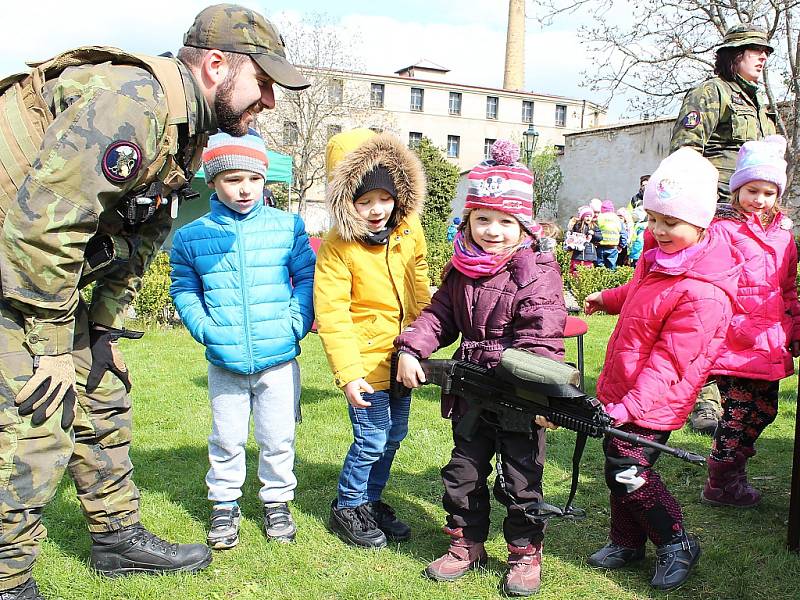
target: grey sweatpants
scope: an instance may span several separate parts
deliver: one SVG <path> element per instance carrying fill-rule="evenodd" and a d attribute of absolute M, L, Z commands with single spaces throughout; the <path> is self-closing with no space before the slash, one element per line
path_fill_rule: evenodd
<path fill-rule="evenodd" d="M 258 476 L 262 485 L 259 496 L 262 503 L 285 502 L 293 499 L 297 481 L 294 472 L 294 458 L 295 424 L 299 420 L 300 376 L 296 359 L 251 375 L 243 375 L 209 364 L 208 381 L 212 415 L 212 432 L 208 439 L 210 469 L 207 474 L 208 499 L 214 502 L 228 502 L 238 500 L 246 474 L 245 445 L 248 439 L 250 414 L 253 415 L 254 435 L 259 448 Z"/>

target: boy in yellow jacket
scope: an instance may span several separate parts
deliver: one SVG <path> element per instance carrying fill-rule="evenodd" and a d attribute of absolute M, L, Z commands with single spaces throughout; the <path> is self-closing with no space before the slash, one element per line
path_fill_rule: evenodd
<path fill-rule="evenodd" d="M 399 398 L 390 396 L 390 360 L 394 338 L 417 317 L 430 300 L 425 242 L 419 216 L 425 196 L 425 177 L 419 158 L 394 136 L 358 129 L 333 136 L 328 144 L 326 159 L 328 174 L 327 204 L 335 224 L 320 247 L 315 274 L 314 299 L 318 331 L 337 385 L 345 392 L 354 437 L 340 474 L 337 498 L 332 501 L 329 525 L 332 531 L 349 544 L 374 548 L 386 546 L 387 538 L 398 542 L 409 538 L 410 529 L 381 498 L 397 448 L 407 433 L 411 396 Z"/>

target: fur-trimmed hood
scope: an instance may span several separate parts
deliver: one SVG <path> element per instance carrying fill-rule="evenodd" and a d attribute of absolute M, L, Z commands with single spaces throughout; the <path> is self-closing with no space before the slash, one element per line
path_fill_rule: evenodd
<path fill-rule="evenodd" d="M 326 202 L 334 223 L 335 228 L 342 239 L 349 242 L 366 238 L 369 232 L 367 227 L 354 208 L 354 195 L 364 176 L 378 165 L 385 167 L 392 177 L 397 191 L 394 222 L 399 223 L 411 214 L 421 212 L 426 192 L 426 182 L 423 167 L 418 157 L 393 135 L 386 133 L 382 133 L 370 138 L 344 157 L 334 168 L 326 193 Z"/>

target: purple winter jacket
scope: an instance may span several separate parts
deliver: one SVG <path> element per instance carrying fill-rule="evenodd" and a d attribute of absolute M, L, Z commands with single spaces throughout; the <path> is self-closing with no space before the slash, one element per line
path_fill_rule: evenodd
<path fill-rule="evenodd" d="M 529 248 L 518 251 L 500 271 L 493 276 L 472 279 L 448 264 L 444 273 L 442 284 L 420 316 L 396 338 L 395 345 L 398 350 L 407 352 L 419 358 L 427 358 L 438 349 L 450 345 L 462 334 L 462 341 L 453 358 L 467 361 L 491 368 L 498 364 L 503 350 L 510 347 L 523 348 L 552 359 L 563 360 L 564 354 L 563 334 L 567 315 L 563 294 L 563 284 L 558 263 L 551 253 L 538 253 Z M 444 395 L 442 399 L 442 417 L 461 417 L 466 411 L 465 402 L 457 397 Z"/>

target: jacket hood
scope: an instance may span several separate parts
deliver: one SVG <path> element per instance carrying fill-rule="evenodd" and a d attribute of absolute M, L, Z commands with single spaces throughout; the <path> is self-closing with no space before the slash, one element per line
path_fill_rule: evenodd
<path fill-rule="evenodd" d="M 671 269 L 660 268 L 657 264 L 653 266 L 653 271 L 661 272 L 672 275 L 681 274 L 688 277 L 713 284 L 726 293 L 731 299 L 733 306 L 737 306 L 738 284 L 739 277 L 745 261 L 743 255 L 718 232 L 716 227 L 713 223 L 706 231 L 708 242 L 700 251 L 678 267 Z M 646 252 L 646 259 L 652 262 L 655 249 Z"/>
<path fill-rule="evenodd" d="M 396 225 L 412 214 L 421 212 L 426 191 L 426 183 L 424 171 L 419 158 L 393 135 L 384 133 L 376 135 L 367 140 L 341 160 L 334 170 L 326 192 L 326 201 L 336 229 L 342 239 L 347 242 L 367 238 L 369 230 L 354 208 L 354 195 L 364 176 L 378 165 L 385 167 L 391 175 L 397 190 L 393 220 Z"/>

